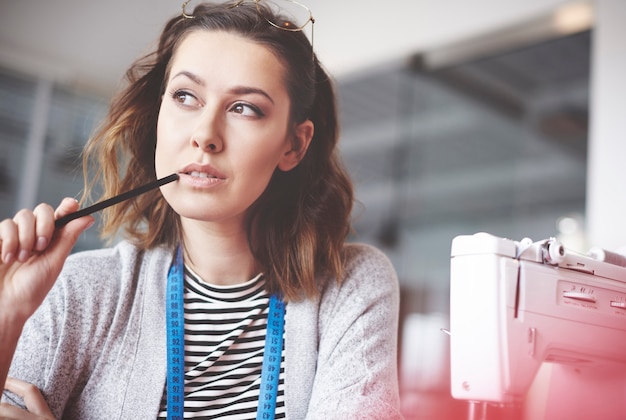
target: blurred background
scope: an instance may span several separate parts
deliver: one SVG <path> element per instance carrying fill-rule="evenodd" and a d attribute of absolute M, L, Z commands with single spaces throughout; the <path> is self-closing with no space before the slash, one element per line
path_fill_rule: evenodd
<path fill-rule="evenodd" d="M 584 253 L 594 244 L 610 249 L 625 243 L 621 221 L 626 208 L 621 186 L 626 170 L 621 158 L 626 151 L 623 133 L 626 62 L 626 28 L 626 2 L 619 0 L 574 1 L 544 0 L 509 2 L 490 0 L 405 0 L 384 2 L 307 0 L 315 18 L 315 50 L 336 81 L 342 125 L 341 151 L 357 188 L 353 240 L 375 244 L 389 255 L 399 275 L 402 290 L 398 356 L 403 409 L 408 419 L 465 418 L 466 404 L 449 397 L 449 337 L 440 330 L 448 328 L 450 243 L 455 236 L 483 231 L 511 239 L 559 237 L 567 247 Z M 179 0 L 152 0 L 92 2 L 73 0 L 0 0 L 0 218 L 10 217 L 17 210 L 43 201 L 55 204 L 64 196 L 79 196 L 82 188 L 80 150 L 106 111 L 111 96 L 121 85 L 124 71 L 134 59 L 150 50 L 166 19 L 181 12 Z M 82 237 L 76 250 L 101 246 L 94 229 Z"/>

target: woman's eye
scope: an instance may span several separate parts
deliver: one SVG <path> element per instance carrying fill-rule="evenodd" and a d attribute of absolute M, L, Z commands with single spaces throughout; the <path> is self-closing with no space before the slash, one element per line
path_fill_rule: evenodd
<path fill-rule="evenodd" d="M 178 103 L 182 105 L 189 106 L 197 106 L 198 102 L 196 97 L 188 92 L 181 90 L 176 90 L 172 95 L 173 100 Z"/>
<path fill-rule="evenodd" d="M 235 103 L 231 108 L 231 112 L 233 112 L 244 116 L 255 117 L 259 117 L 264 114 L 256 107 L 248 104 L 242 103 Z"/>

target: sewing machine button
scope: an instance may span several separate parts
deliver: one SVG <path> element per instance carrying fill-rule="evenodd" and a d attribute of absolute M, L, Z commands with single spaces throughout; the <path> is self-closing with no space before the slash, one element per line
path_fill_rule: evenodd
<path fill-rule="evenodd" d="M 587 293 L 570 291 L 564 291 L 563 294 L 564 297 L 576 300 L 595 303 L 596 302 L 596 298 L 592 295 Z"/>

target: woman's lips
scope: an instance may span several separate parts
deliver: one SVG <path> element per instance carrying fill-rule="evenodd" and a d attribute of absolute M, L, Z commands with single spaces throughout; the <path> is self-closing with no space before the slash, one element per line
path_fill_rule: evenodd
<path fill-rule="evenodd" d="M 194 172 L 190 173 L 179 173 L 179 182 L 196 187 L 209 187 L 224 183 L 226 181 L 222 178 L 218 178 L 213 176 L 209 174 L 203 173 Z"/>
<path fill-rule="evenodd" d="M 183 171 L 179 172 L 180 182 L 195 187 L 201 187 L 206 188 L 221 184 L 225 181 L 225 177 L 220 174 L 216 169 L 211 166 L 206 166 L 192 165 L 185 168 Z"/>
<path fill-rule="evenodd" d="M 204 178 L 217 178 L 217 177 L 209 173 L 196 171 L 193 171 L 187 174 L 193 177 Z"/>
<path fill-rule="evenodd" d="M 227 177 L 216 168 L 209 164 L 194 164 L 196 163 L 188 165 L 179 172 L 179 175 L 186 175 L 198 178 L 213 178 L 224 179 Z"/>

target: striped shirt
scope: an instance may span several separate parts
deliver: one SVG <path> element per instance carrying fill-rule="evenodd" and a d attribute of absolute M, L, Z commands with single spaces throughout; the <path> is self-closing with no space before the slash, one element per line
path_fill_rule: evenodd
<path fill-rule="evenodd" d="M 184 418 L 223 419 L 255 419 L 260 391 L 261 373 L 269 308 L 269 296 L 264 287 L 265 282 L 262 274 L 243 284 L 232 286 L 216 286 L 205 283 L 187 267 L 185 267 L 184 317 L 185 321 L 185 387 Z M 276 406 L 276 419 L 285 418 L 284 393 L 284 342 L 283 348 Z M 166 419 L 166 389 L 162 398 L 159 419 Z"/>

